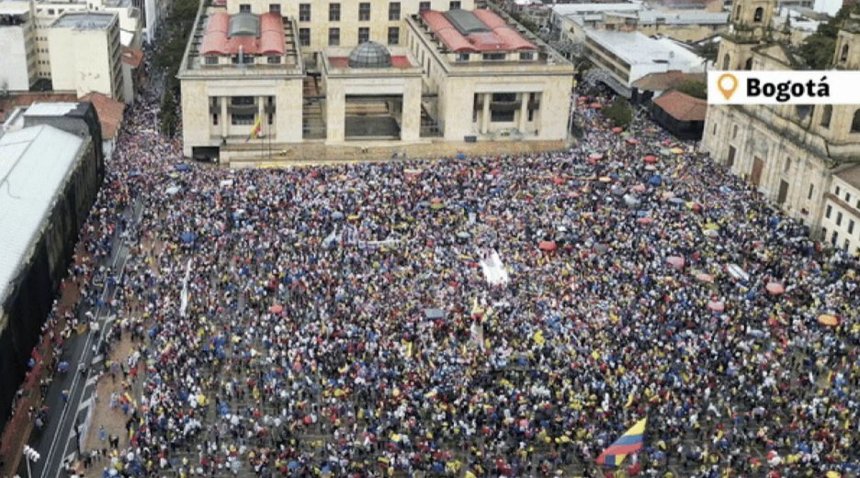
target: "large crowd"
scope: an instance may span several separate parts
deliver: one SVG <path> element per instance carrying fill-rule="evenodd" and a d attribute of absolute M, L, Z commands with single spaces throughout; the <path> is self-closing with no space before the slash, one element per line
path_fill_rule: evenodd
<path fill-rule="evenodd" d="M 103 187 L 83 237 L 91 254 L 108 255 L 115 227 L 124 227 L 133 246 L 114 305 L 122 317 L 110 340 L 131 339 L 134 348 L 121 367 L 128 393 L 110 399 L 127 416 L 128 445 L 97 465 L 106 476 L 386 477 L 391 476 L 523 477 L 592 475 L 597 455 L 640 418 L 648 417 L 644 449 L 628 461 L 630 473 L 648 476 L 732 477 L 855 475 L 860 469 L 860 372 L 857 313 L 860 304 L 856 260 L 810 240 L 804 226 L 780 213 L 752 188 L 688 144 L 675 140 L 638 112 L 631 125 L 621 132 L 586 104 L 608 100 L 598 95 L 579 108 L 585 136 L 570 150 L 555 153 L 264 170 L 232 170 L 185 162 L 178 141 L 166 139 L 155 129 L 158 102 L 149 94 L 128 112 Z M 488 281 L 480 262 L 495 251 L 508 272 L 506 281 Z M 124 213 L 137 200 L 144 208 L 140 225 L 129 225 Z M 821 324 L 823 313 L 836 318 L 837 325 Z"/>

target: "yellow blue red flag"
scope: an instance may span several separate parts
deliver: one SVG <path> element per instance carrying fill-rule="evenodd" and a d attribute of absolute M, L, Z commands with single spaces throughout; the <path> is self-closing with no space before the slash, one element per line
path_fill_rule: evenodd
<path fill-rule="evenodd" d="M 596 461 L 599 465 L 620 466 L 627 455 L 635 453 L 642 449 L 644 441 L 644 434 L 647 421 L 647 417 L 639 421 L 611 445 L 602 452 Z"/>

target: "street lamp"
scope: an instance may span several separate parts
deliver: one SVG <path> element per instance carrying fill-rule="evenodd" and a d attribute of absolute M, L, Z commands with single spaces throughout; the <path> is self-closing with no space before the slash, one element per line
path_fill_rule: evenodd
<path fill-rule="evenodd" d="M 32 478 L 30 461 L 37 462 L 40 458 L 40 454 L 36 450 L 32 448 L 27 445 L 25 445 L 23 450 L 23 454 L 25 458 L 27 465 L 28 478 Z"/>

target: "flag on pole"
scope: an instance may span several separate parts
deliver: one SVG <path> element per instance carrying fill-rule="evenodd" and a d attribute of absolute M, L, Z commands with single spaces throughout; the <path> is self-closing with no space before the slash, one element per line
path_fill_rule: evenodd
<path fill-rule="evenodd" d="M 262 116 L 258 115 L 254 124 L 246 141 L 247 142 L 253 139 L 260 137 L 262 126 Z"/>
<path fill-rule="evenodd" d="M 639 421 L 611 445 L 602 452 L 596 461 L 600 465 L 620 466 L 627 455 L 638 452 L 643 446 L 643 440 L 647 419 L 647 417 Z"/>

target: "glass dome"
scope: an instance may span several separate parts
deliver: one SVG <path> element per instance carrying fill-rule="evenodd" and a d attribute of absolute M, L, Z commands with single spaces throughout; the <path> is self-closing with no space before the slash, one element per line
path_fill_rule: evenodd
<path fill-rule="evenodd" d="M 369 41 L 357 46 L 350 54 L 348 58 L 348 66 L 351 68 L 384 68 L 392 65 L 390 52 L 385 46 L 375 42 Z"/>

